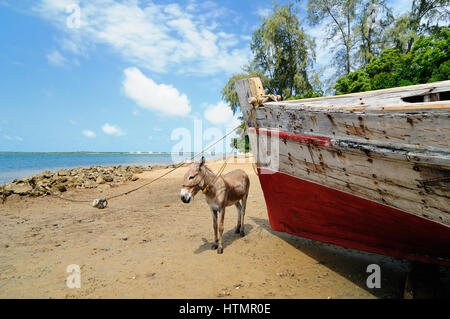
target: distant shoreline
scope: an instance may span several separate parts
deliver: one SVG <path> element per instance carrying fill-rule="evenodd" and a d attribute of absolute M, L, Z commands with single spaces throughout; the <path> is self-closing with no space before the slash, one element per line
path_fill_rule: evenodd
<path fill-rule="evenodd" d="M 99 152 L 95 153 L 83 152 L 13 152 L 0 152 L 0 185 L 8 184 L 17 179 L 22 179 L 48 171 L 53 172 L 58 170 L 95 167 L 124 166 L 163 167 L 188 161 L 195 153 L 146 153 L 112 152 Z M 221 153 L 204 153 L 208 161 L 214 161 L 222 159 L 225 154 Z"/>

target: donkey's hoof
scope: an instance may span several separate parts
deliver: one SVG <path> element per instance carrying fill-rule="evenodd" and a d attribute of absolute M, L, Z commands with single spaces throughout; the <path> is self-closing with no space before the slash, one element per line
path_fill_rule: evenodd
<path fill-rule="evenodd" d="M 238 228 L 236 228 L 235 231 L 236 235 L 238 233 L 240 233 L 240 227 Z"/>
<path fill-rule="evenodd" d="M 218 248 L 217 252 L 218 254 L 222 254 L 223 252 L 223 248 Z"/>
<path fill-rule="evenodd" d="M 244 231 L 240 231 L 240 236 L 243 237 L 245 236 L 245 232 Z"/>
<path fill-rule="evenodd" d="M 216 244 L 212 244 L 211 247 L 212 250 L 216 250 L 218 247 L 218 245 Z"/>

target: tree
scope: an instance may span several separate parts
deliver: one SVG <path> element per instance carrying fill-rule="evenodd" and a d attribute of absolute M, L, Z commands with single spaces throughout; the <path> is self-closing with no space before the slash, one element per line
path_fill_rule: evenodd
<path fill-rule="evenodd" d="M 372 90 L 370 78 L 366 71 L 358 70 L 358 71 L 352 72 L 347 76 L 344 76 L 338 79 L 334 87 L 337 95 L 351 93 Z"/>
<path fill-rule="evenodd" d="M 379 57 L 374 57 L 370 63 L 366 65 L 366 71 L 371 79 L 371 88 L 367 89 L 380 89 L 414 84 L 408 80 L 408 76 L 405 71 L 408 57 L 400 52 L 400 50 L 390 48 L 383 51 Z"/>
<path fill-rule="evenodd" d="M 243 134 L 243 136 L 236 138 L 232 138 L 231 141 L 230 147 L 237 149 L 240 153 L 248 153 L 250 150 L 250 144 L 249 137 L 247 134 Z M 243 122 L 241 126 L 236 133 L 240 136 L 242 130 L 247 130 Z"/>
<path fill-rule="evenodd" d="M 433 34 L 428 37 L 422 35 L 417 39 L 408 55 L 405 73 L 407 73 L 412 83 L 423 83 L 446 80 L 450 79 L 450 29 L 444 27 L 439 34 Z"/>
<path fill-rule="evenodd" d="M 315 57 L 314 50 L 314 42 L 306 36 L 305 32 L 300 28 L 300 24 L 293 8 L 293 4 L 281 6 L 275 5 L 271 16 L 267 18 L 262 18 L 262 25 L 254 31 L 251 46 L 254 57 L 253 61 L 258 70 L 262 71 L 266 78 L 265 85 L 269 93 L 279 95 L 283 98 L 287 98 L 296 94 L 301 94 L 312 88 L 308 78 L 307 70 L 311 68 Z"/>
<path fill-rule="evenodd" d="M 365 2 L 361 3 L 358 14 L 357 23 L 355 26 L 355 35 L 357 46 L 357 50 L 355 53 L 355 59 L 359 64 L 361 66 L 365 66 L 375 56 L 379 55 L 382 50 L 386 48 L 386 44 L 383 38 L 384 30 L 387 27 L 393 22 L 394 18 L 392 14 L 392 10 L 388 7 L 385 0 L 370 0 Z"/>
<path fill-rule="evenodd" d="M 386 36 L 385 40 L 390 42 L 395 48 L 400 50 L 403 53 L 408 53 L 411 49 L 415 41 L 422 35 L 427 35 L 439 33 L 441 29 L 438 25 L 439 22 L 447 23 L 447 27 L 450 19 L 450 0 L 413 0 L 411 8 L 409 12 L 399 16 L 391 27 L 386 32 Z"/>
<path fill-rule="evenodd" d="M 405 54 L 398 49 L 390 48 L 382 51 L 379 57 L 374 57 L 365 67 L 346 76 L 339 78 L 334 87 L 337 94 L 343 94 L 371 90 L 426 83 L 450 79 L 450 30 L 444 27 L 439 34 L 433 34 L 427 37 L 423 35 L 418 38 L 409 52 Z"/>
<path fill-rule="evenodd" d="M 327 17 L 331 20 L 326 25 L 328 35 L 327 42 L 333 41 L 337 40 L 337 45 L 335 46 L 333 63 L 337 66 L 337 70 L 336 75 L 340 75 L 344 74 L 348 75 L 351 71 L 352 59 L 352 51 L 355 42 L 355 38 L 352 26 L 352 21 L 355 17 L 356 7 L 360 0 L 309 0 L 308 5 L 308 19 L 311 25 L 315 26 L 318 25 L 324 21 Z M 343 72 L 339 70 L 346 70 Z"/>

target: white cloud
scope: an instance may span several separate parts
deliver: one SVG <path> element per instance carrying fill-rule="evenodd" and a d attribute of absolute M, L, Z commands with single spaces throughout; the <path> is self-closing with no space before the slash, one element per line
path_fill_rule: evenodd
<path fill-rule="evenodd" d="M 180 94 L 177 89 L 170 85 L 156 83 L 151 79 L 145 76 L 139 69 L 132 67 L 124 70 L 125 78 L 123 82 L 123 87 L 126 95 L 136 101 L 137 104 L 143 108 L 160 112 L 167 115 L 187 116 L 191 109 L 188 98 L 185 94 Z"/>
<path fill-rule="evenodd" d="M 68 17 L 66 10 L 67 6 L 75 1 L 40 0 L 32 9 L 34 13 L 50 21 L 65 33 L 59 41 L 62 49 L 73 54 L 86 55 L 87 48 L 100 44 L 105 44 L 112 48 L 128 61 L 148 70 L 161 73 L 174 72 L 186 72 L 200 74 L 212 74 L 220 72 L 232 73 L 240 71 L 241 66 L 248 62 L 251 53 L 247 43 L 242 43 L 238 35 L 217 30 L 221 25 L 219 21 L 229 19 L 226 9 L 221 8 L 213 2 L 199 3 L 192 1 L 184 6 L 178 4 L 160 5 L 149 1 L 144 3 L 133 0 L 118 2 L 103 0 L 80 2 L 81 12 L 81 27 L 72 29 L 67 27 L 66 21 Z"/>
<path fill-rule="evenodd" d="M 102 126 L 102 128 L 103 132 L 109 135 L 122 136 L 126 134 L 118 127 L 107 123 Z"/>
<path fill-rule="evenodd" d="M 16 141 L 22 142 L 23 140 L 24 139 L 18 136 L 10 137 L 12 136 L 7 135 L 3 135 L 3 138 L 7 140 L 18 140 Z"/>
<path fill-rule="evenodd" d="M 272 10 L 269 8 L 260 8 L 257 10 L 257 14 L 259 17 L 266 18 L 269 16 Z"/>
<path fill-rule="evenodd" d="M 233 115 L 231 108 L 225 103 L 222 101 L 215 105 L 211 105 L 204 111 L 204 116 L 207 120 L 213 124 L 218 125 L 235 126 L 239 125 L 240 121 L 239 121 L 237 116 Z"/>
<path fill-rule="evenodd" d="M 55 50 L 46 55 L 47 60 L 51 65 L 56 66 L 61 66 L 67 63 L 67 59 L 66 58 L 62 56 L 60 52 L 56 50 Z"/>
<path fill-rule="evenodd" d="M 96 136 L 96 134 L 92 131 L 88 130 L 84 130 L 83 129 L 82 134 L 85 136 L 89 138 L 95 138 Z"/>

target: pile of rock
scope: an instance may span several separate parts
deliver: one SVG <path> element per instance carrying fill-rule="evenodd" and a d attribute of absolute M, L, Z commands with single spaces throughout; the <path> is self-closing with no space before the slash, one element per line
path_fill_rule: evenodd
<path fill-rule="evenodd" d="M 15 180 L 11 183 L 0 186 L 0 198 L 4 199 L 8 196 L 14 194 L 25 196 L 40 196 L 52 193 L 61 193 L 70 188 L 95 188 L 102 184 L 108 184 L 111 186 L 117 185 L 129 181 L 134 181 L 138 179 L 134 174 L 142 173 L 143 171 L 158 168 L 172 167 L 172 165 L 166 166 L 158 166 L 148 167 L 132 165 L 130 166 L 110 166 L 106 167 L 98 166 L 85 167 L 69 169 L 62 169 L 54 172 L 46 171 L 30 177 Z"/>

